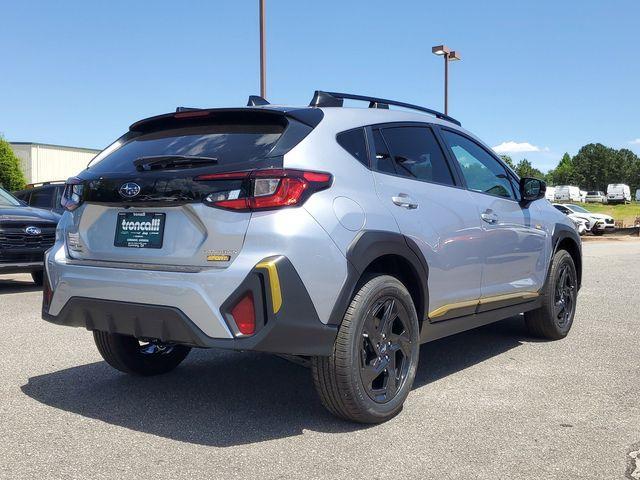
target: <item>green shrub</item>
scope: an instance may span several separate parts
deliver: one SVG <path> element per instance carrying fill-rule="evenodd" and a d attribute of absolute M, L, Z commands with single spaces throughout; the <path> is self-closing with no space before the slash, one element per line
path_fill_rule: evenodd
<path fill-rule="evenodd" d="M 8 142 L 2 138 L 0 138 L 0 186 L 3 186 L 6 190 L 11 191 L 22 189 L 25 185 L 26 181 L 23 173 L 20 168 L 19 160 L 12 150 Z"/>

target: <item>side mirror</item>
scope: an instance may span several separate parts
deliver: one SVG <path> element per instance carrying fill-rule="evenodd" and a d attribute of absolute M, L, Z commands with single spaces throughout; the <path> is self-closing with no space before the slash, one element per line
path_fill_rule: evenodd
<path fill-rule="evenodd" d="M 546 188 L 546 184 L 544 181 L 534 178 L 525 177 L 520 179 L 520 194 L 523 201 L 528 202 L 534 201 L 545 197 Z"/>

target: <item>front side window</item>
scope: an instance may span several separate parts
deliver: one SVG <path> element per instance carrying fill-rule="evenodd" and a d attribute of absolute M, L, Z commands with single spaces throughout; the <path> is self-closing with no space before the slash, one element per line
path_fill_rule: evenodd
<path fill-rule="evenodd" d="M 475 191 L 506 198 L 515 199 L 514 192 L 505 168 L 483 148 L 476 143 L 463 136 L 448 130 L 442 130 L 443 135 L 460 166 L 469 189 Z"/>
<path fill-rule="evenodd" d="M 395 170 L 395 174 L 418 180 L 432 182 L 447 185 L 454 185 L 454 181 L 443 153 L 431 129 L 427 127 L 391 127 L 382 129 L 382 135 L 390 151 L 389 161 L 390 165 L 387 170 L 381 170 L 391 173 L 390 169 Z M 378 142 L 379 135 L 374 135 L 374 139 Z"/>

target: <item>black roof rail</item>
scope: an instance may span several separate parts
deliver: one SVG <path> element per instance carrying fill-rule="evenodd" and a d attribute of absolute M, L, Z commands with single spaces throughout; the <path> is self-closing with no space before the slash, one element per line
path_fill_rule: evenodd
<path fill-rule="evenodd" d="M 267 100 L 260 96 L 254 95 L 250 95 L 247 104 L 247 106 L 260 106 L 267 105 L 271 104 Z"/>
<path fill-rule="evenodd" d="M 429 108 L 402 102 L 374 97 L 336 92 L 327 92 L 316 90 L 309 106 L 322 107 L 342 107 L 345 99 L 369 102 L 369 108 L 382 108 L 387 109 L 392 105 L 419 111 L 433 115 L 437 118 L 445 120 L 455 124 L 461 127 L 461 122 L 445 114 Z"/>

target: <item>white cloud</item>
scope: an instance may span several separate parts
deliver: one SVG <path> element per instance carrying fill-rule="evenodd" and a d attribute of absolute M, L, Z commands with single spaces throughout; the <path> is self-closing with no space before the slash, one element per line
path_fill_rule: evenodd
<path fill-rule="evenodd" d="M 527 142 L 520 142 L 508 141 L 493 147 L 494 151 L 499 154 L 508 153 L 517 153 L 536 152 L 540 152 L 542 149 L 539 147 L 531 144 Z"/>
<path fill-rule="evenodd" d="M 634 145 L 640 145 L 640 138 L 636 138 L 635 140 L 632 140 L 628 142 L 629 144 Z"/>

